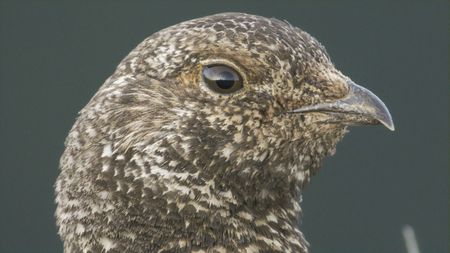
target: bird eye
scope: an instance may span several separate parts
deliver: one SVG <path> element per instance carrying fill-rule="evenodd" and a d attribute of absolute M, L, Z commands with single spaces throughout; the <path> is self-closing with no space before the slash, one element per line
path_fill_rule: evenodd
<path fill-rule="evenodd" d="M 215 64 L 209 65 L 204 67 L 202 72 L 203 80 L 207 84 L 208 88 L 215 92 L 222 94 L 230 94 L 235 92 L 243 88 L 243 82 L 242 78 L 237 71 L 230 67 L 225 65 Z"/>

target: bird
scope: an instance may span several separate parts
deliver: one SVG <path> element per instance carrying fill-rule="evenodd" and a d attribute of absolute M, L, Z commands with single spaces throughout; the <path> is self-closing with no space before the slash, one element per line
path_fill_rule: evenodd
<path fill-rule="evenodd" d="M 334 154 L 338 143 L 352 126 L 381 124 L 394 131 L 393 120 L 386 106 L 375 94 L 354 82 L 335 67 L 324 47 L 317 39 L 286 21 L 243 13 L 220 13 L 179 23 L 152 34 L 128 54 L 80 112 L 65 141 L 65 149 L 60 160 L 60 173 L 55 183 L 56 221 L 65 253 L 116 252 L 140 253 L 145 252 L 218 252 L 281 252 L 308 252 L 309 244 L 299 227 L 301 212 L 301 192 L 321 166 L 324 158 Z"/>

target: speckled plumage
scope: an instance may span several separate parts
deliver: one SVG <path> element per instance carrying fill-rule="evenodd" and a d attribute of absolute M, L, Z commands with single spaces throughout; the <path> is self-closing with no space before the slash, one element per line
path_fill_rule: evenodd
<path fill-rule="evenodd" d="M 323 46 L 311 36 L 286 22 L 246 14 L 225 13 L 188 21 L 159 31 L 146 39 L 125 58 L 81 112 L 66 141 L 66 149 L 61 159 L 61 173 L 56 183 L 57 221 L 66 253 L 95 252 L 307 252 L 308 244 L 298 228 L 300 212 L 301 189 L 320 166 L 323 158 L 334 153 L 336 144 L 343 136 L 350 121 L 334 122 L 335 114 L 319 112 L 293 114 L 289 112 L 301 107 L 334 101 L 345 97 L 349 93 L 348 78 L 335 69 Z M 212 93 L 201 80 L 201 67 L 210 63 L 223 63 L 234 67 L 244 78 L 244 90 L 227 96 Z"/>

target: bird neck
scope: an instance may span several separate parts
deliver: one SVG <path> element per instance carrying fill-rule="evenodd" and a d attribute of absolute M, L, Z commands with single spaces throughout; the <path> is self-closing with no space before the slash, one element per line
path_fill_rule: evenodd
<path fill-rule="evenodd" d="M 166 220 L 166 224 L 185 223 L 197 224 L 195 228 L 196 233 L 207 236 L 217 245 L 222 245 L 233 252 L 245 252 L 241 249 L 264 249 L 273 252 L 307 252 L 307 243 L 298 227 L 301 212 L 300 203 L 301 197 L 299 188 L 288 185 L 283 180 L 266 178 L 266 182 L 262 183 L 264 178 L 240 179 L 235 175 L 228 175 L 228 177 L 217 177 L 201 183 L 190 182 L 188 187 L 194 191 L 190 197 L 173 196 L 173 199 L 167 199 L 167 196 L 163 197 L 165 201 L 177 203 L 180 215 L 173 220 Z M 224 181 L 228 182 L 227 186 L 222 185 Z M 207 237 L 200 239 L 205 241 Z M 258 252 L 256 250 L 247 252 Z"/>
<path fill-rule="evenodd" d="M 247 252 L 256 252 L 258 248 L 262 250 L 270 249 L 270 252 L 306 252 L 307 243 L 298 228 L 299 218 L 301 213 L 300 202 L 302 185 L 309 177 L 308 170 L 300 166 L 292 166 L 287 159 L 265 159 L 264 152 L 254 151 L 251 156 L 258 159 L 241 160 L 240 158 L 230 159 L 215 154 L 216 147 L 199 149 L 194 145 L 185 145 L 181 137 L 166 135 L 164 139 L 144 141 L 140 144 L 129 149 L 117 149 L 117 152 L 110 152 L 118 145 L 108 144 L 98 151 L 101 155 L 102 170 L 93 170 L 92 180 L 100 183 L 94 192 L 106 192 L 108 199 L 103 200 L 115 207 L 114 213 L 104 214 L 111 218 L 111 224 L 98 223 L 98 227 L 112 234 L 119 228 L 125 236 L 124 241 L 128 242 L 128 233 L 137 242 L 154 247 L 163 244 L 171 247 L 184 241 L 204 249 L 209 249 L 214 245 L 221 245 L 231 252 L 239 252 L 248 247 Z M 285 152 L 300 153 L 296 149 L 290 149 Z M 243 161 L 237 164 L 232 161 Z M 98 203 L 97 199 L 91 203 Z"/>
<path fill-rule="evenodd" d="M 150 174 L 154 174 L 162 179 L 157 182 L 152 180 L 152 184 L 162 184 L 167 188 L 166 192 L 171 192 L 175 194 L 163 195 L 163 199 L 173 197 L 175 201 L 185 204 L 194 203 L 212 211 L 226 212 L 230 215 L 239 215 L 240 211 L 250 214 L 256 219 L 269 215 L 271 217 L 279 215 L 280 220 L 288 220 L 293 224 L 298 224 L 301 209 L 299 205 L 301 198 L 301 190 L 304 184 L 309 178 L 309 171 L 299 167 L 291 168 L 289 162 L 275 161 L 268 162 L 257 160 L 247 161 L 241 164 L 235 164 L 222 159 L 212 159 L 205 155 L 199 159 L 190 157 L 194 151 L 187 154 L 162 141 L 157 148 L 158 152 L 150 154 L 147 160 L 152 161 L 148 166 Z"/>

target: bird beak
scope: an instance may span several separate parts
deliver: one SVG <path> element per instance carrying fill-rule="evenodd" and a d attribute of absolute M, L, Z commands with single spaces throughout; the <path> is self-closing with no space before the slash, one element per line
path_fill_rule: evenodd
<path fill-rule="evenodd" d="M 347 82 L 349 88 L 349 92 L 347 96 L 339 100 L 332 102 L 306 106 L 292 111 L 292 113 L 322 112 L 336 115 L 339 122 L 351 124 L 382 124 L 390 130 L 394 131 L 395 127 L 391 116 L 385 104 L 377 96 L 367 89 L 358 85 L 351 81 Z"/>

